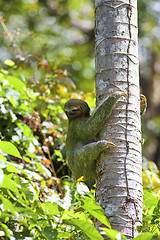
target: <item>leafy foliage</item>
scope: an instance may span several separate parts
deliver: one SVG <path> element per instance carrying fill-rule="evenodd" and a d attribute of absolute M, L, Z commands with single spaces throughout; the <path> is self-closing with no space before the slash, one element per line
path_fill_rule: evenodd
<path fill-rule="evenodd" d="M 95 228 L 90 218 L 95 217 L 104 219 L 103 222 L 108 228 L 110 225 L 104 217 L 102 209 L 95 202 L 92 196 L 90 196 L 88 189 L 83 183 L 77 183 L 77 185 L 73 185 L 68 179 L 65 179 L 66 183 L 65 188 L 65 195 L 62 200 L 57 192 L 56 193 L 54 186 L 52 189 L 49 180 L 53 179 L 50 172 L 43 166 L 43 171 L 38 169 L 36 164 L 36 160 L 32 160 L 32 162 L 24 162 L 20 164 L 8 161 L 2 154 L 0 157 L 1 176 L 0 183 L 0 207 L 1 211 L 0 220 L 1 224 L 0 231 L 1 236 L 6 236 L 13 239 L 23 239 L 26 237 L 31 237 L 31 239 L 66 239 L 72 237 L 75 239 L 79 236 L 87 235 L 89 239 L 103 239 L 99 233 Z M 99 209 L 96 213 L 92 208 Z M 85 194 L 89 196 L 85 198 Z"/>
<path fill-rule="evenodd" d="M 143 222 L 142 226 L 139 227 L 139 231 L 147 232 L 153 234 L 150 236 L 154 236 L 154 238 L 148 238 L 151 239 L 158 239 L 160 235 L 159 221 L 160 207 L 160 201 L 159 197 L 160 191 L 159 193 L 160 179 L 160 173 L 155 164 L 152 162 L 146 161 L 144 158 L 143 169 L 143 176 L 144 196 L 144 201 L 143 206 L 144 204 L 143 218 Z"/>
<path fill-rule="evenodd" d="M 64 140 L 66 120 L 62 107 L 63 103 L 71 96 L 76 95 L 67 90 L 68 83 L 65 79 L 65 70 L 57 69 L 52 74 L 52 85 L 48 78 L 44 78 L 45 84 L 42 89 L 40 83 L 29 82 L 27 85 L 23 75 L 18 78 L 16 71 L 16 64 L 8 60 L 1 70 L 0 76 L 1 82 L 1 109 L 0 113 L 1 123 L 1 137 L 0 148 L 2 151 L 0 157 L 0 207 L 1 211 L 0 220 L 1 224 L 0 231 L 1 237 L 12 239 L 23 239 L 27 237 L 34 239 L 103 239 L 103 235 L 107 235 L 111 239 L 126 239 L 123 235 L 112 229 L 100 206 L 96 204 L 93 195 L 84 184 L 80 182 L 74 183 L 67 175 L 69 174 L 64 157 Z M 134 239 L 155 239 L 160 235 L 159 230 L 159 213 L 160 205 L 158 200 L 159 196 L 159 173 L 155 166 L 151 163 L 147 162 L 144 166 L 144 185 L 145 189 L 144 196 L 144 210 L 143 225 L 139 227 L 139 230 L 145 232 Z M 98 232 L 92 222 L 94 217 L 106 226 Z M 90 94 L 84 96 L 93 104 L 93 100 Z M 63 75 L 63 84 L 60 83 L 60 79 Z M 57 177 L 58 173 L 62 179 Z"/>
<path fill-rule="evenodd" d="M 1 151 L 0 160 L 0 190 L 0 207 L 1 211 L 0 220 L 1 223 L 0 232 L 2 238 L 17 239 L 23 239 L 26 237 L 33 239 L 66 239 L 71 237 L 74 239 L 87 235 L 89 239 L 94 235 L 99 239 L 103 238 L 95 228 L 93 222 L 89 219 L 96 217 L 104 222 L 108 228 L 109 224 L 105 218 L 102 210 L 95 202 L 89 192 L 88 188 L 83 184 L 79 182 L 75 185 L 68 176 L 69 172 L 64 157 L 64 139 L 67 120 L 63 112 L 63 104 L 71 97 L 79 97 L 84 98 L 82 93 L 72 93 L 73 87 L 72 81 L 69 77 L 70 75 L 66 69 L 59 68 L 55 63 L 42 59 L 36 55 L 29 55 L 25 58 L 21 56 L 17 61 L 8 59 L 3 63 L 1 63 L 0 80 L 0 99 L 1 103 L 0 110 L 0 118 L 1 122 L 0 131 L 1 136 L 0 147 Z M 91 209 L 87 200 L 84 203 L 86 193 L 90 199 L 90 203 L 92 207 L 99 209 L 97 213 Z M 84 96 L 93 103 L 92 94 L 88 94 Z"/>
<path fill-rule="evenodd" d="M 25 54 L 21 57 L 17 55 L 17 62 L 19 58 L 23 59 L 27 55 L 33 53 L 39 56 L 44 56 L 50 61 L 56 62 L 64 66 L 74 77 L 74 81 L 76 85 L 88 91 L 93 90 L 94 86 L 93 77 L 94 79 L 94 44 L 90 44 L 94 42 L 94 15 L 93 0 L 83 0 L 79 1 L 75 0 L 65 1 L 59 1 L 49 0 L 45 1 L 41 0 L 33 0 L 29 1 L 17 0 L 13 2 L 9 0 L 2 0 L 0 3 L 0 13 L 2 21 L 7 22 L 8 30 L 5 29 L 5 33 L 0 27 L 0 40 L 2 45 L 4 54 L 0 58 L 8 57 L 9 59 L 13 57 L 13 52 L 19 55 L 23 52 Z M 25 67 L 25 63 L 21 66 Z M 18 51 L 16 50 L 18 45 Z M 43 59 L 42 64 L 43 66 Z"/>
<path fill-rule="evenodd" d="M 63 112 L 62 105 L 71 94 L 67 90 L 66 86 L 59 83 L 59 79 L 62 75 L 65 82 L 65 75 L 63 70 L 57 70 L 56 80 L 52 83 L 47 79 L 43 89 L 39 87 L 42 86 L 38 82 L 36 87 L 31 82 L 29 88 L 27 85 L 22 74 L 20 79 L 12 74 L 16 71 L 16 64 L 9 60 L 4 63 L 8 65 L 1 68 L 0 78 L 1 80 L 1 109 L 0 113 L 1 123 L 1 138 L 0 147 L 1 151 L 0 160 L 0 167 L 1 171 L 0 178 L 0 205 L 1 213 L 0 220 L 1 224 L 0 231 L 1 236 L 16 239 L 23 239 L 26 237 L 33 239 L 64 239 L 69 238 L 78 239 L 76 237 L 85 235 L 90 239 L 103 239 L 99 232 L 95 228 L 91 218 L 95 217 L 108 227 L 110 228 L 110 224 L 104 216 L 103 211 L 95 202 L 87 187 L 83 184 L 79 182 L 75 186 L 67 176 L 60 180 L 57 176 L 57 172 L 64 176 L 63 169 L 66 165 L 63 154 L 63 146 L 64 144 L 62 134 L 63 133 L 62 126 L 66 121 Z M 60 166 L 55 168 L 55 162 L 60 162 Z"/>

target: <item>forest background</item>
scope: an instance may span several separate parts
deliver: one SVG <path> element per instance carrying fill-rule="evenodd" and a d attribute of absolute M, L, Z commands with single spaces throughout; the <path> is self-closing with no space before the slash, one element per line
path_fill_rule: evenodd
<path fill-rule="evenodd" d="M 95 107 L 95 89 L 94 77 L 95 73 L 94 54 L 94 2 L 90 0 L 71 0 L 65 1 L 45 0 L 4 0 L 0 0 L 0 68 L 0 135 L 1 139 L 0 146 L 2 151 L 0 157 L 0 182 L 1 186 L 0 199 L 0 208 L 2 212 L 0 216 L 0 236 L 4 239 L 25 239 L 25 237 L 46 239 L 82 239 L 86 236 L 90 239 L 102 239 L 102 234 L 107 234 L 112 239 L 116 239 L 117 232 L 111 230 L 108 222 L 104 217 L 103 212 L 94 201 L 94 191 L 90 192 L 80 179 L 76 184 L 69 179 L 71 174 L 65 159 L 65 140 L 67 129 L 67 120 L 63 110 L 64 103 L 71 98 L 80 98 L 87 101 L 91 108 Z M 160 179 L 159 175 L 160 161 L 160 70 L 160 1 L 138 0 L 140 78 L 141 92 L 148 98 L 148 106 L 146 114 L 142 118 L 143 158 L 144 208 L 143 225 L 138 229 L 152 239 L 158 239 L 160 234 L 159 223 L 160 208 L 159 199 Z M 100 234 L 95 228 L 91 220 L 94 216 L 109 228 Z"/>

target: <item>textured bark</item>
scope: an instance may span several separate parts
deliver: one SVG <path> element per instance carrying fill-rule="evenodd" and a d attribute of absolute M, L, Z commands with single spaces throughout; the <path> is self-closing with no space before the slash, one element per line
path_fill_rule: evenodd
<path fill-rule="evenodd" d="M 96 84 L 97 104 L 112 92 L 119 91 L 123 91 L 128 95 L 128 99 L 120 98 L 100 135 L 100 139 L 105 139 L 118 145 L 114 150 L 101 154 L 97 162 L 96 200 L 103 208 L 113 228 L 119 231 L 125 235 L 127 239 L 131 239 L 137 235 L 136 226 L 140 224 L 142 220 L 142 203 L 143 197 L 142 192 L 141 135 L 140 105 L 139 102 L 139 72 L 138 51 L 137 28 L 137 0 L 123 0 L 119 1 L 113 0 L 95 0 L 95 47 L 96 69 Z M 99 226 L 100 222 L 96 224 Z"/>

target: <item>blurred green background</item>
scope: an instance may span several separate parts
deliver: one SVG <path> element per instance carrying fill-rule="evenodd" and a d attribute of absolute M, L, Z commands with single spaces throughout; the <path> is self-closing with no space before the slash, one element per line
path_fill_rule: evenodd
<path fill-rule="evenodd" d="M 86 91 L 90 91 L 94 89 L 94 13 L 93 2 L 89 0 L 83 0 L 79 1 L 73 0 L 38 0 L 17 0 L 13 1 L 11 0 L 3 1 L 0 1 L 0 9 L 3 13 L 2 14 L 7 20 L 6 22 L 9 29 L 13 29 L 16 31 L 20 31 L 21 37 L 17 39 L 21 47 L 25 49 L 25 54 L 31 53 L 42 55 L 46 55 L 47 59 L 55 61 L 60 57 L 63 65 L 63 59 L 67 60 L 66 68 L 72 75 L 73 80 L 77 87 Z M 11 57 L 11 53 L 9 52 L 7 43 L 4 38 L 0 38 L 1 46 L 0 50 L 1 54 L 0 58 L 2 61 L 6 58 Z M 2 37 L 3 34 L 3 30 L 0 29 Z"/>

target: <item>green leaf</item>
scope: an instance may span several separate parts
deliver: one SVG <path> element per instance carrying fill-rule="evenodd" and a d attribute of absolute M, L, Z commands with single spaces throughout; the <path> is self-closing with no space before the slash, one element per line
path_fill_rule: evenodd
<path fill-rule="evenodd" d="M 3 231 L 4 230 L 6 234 L 4 235 L 8 235 L 7 236 L 10 240 L 11 235 L 9 230 L 10 230 L 7 225 L 8 224 L 1 223 L 1 227 Z"/>
<path fill-rule="evenodd" d="M 8 176 L 9 175 L 4 175 L 4 177 L 3 182 L 0 186 L 1 187 L 8 189 L 9 189 L 13 192 L 14 192 L 16 196 L 19 196 L 19 192 L 17 187 L 17 183 L 16 185 L 15 182 L 11 180 Z"/>
<path fill-rule="evenodd" d="M 15 64 L 12 60 L 8 59 L 4 61 L 4 64 L 10 66 L 14 66 Z"/>
<path fill-rule="evenodd" d="M 6 87 L 4 91 L 5 91 L 5 94 L 7 98 L 11 103 L 13 106 L 14 107 L 16 107 L 18 104 L 18 102 L 20 94 L 19 92 L 12 89 L 8 87 Z"/>
<path fill-rule="evenodd" d="M 22 131 L 23 129 L 23 134 L 27 137 L 32 138 L 33 136 L 33 134 L 31 130 L 27 124 L 22 124 L 22 122 L 18 122 L 17 125 Z"/>
<path fill-rule="evenodd" d="M 2 201 L 4 205 L 4 210 L 9 212 L 13 214 L 15 213 L 15 208 L 13 204 L 12 205 L 11 200 L 10 202 L 7 198 L 1 197 Z"/>
<path fill-rule="evenodd" d="M 26 155 L 27 153 L 28 157 L 35 159 L 37 159 L 37 156 L 36 155 L 32 153 L 27 150 L 26 151 Z"/>
<path fill-rule="evenodd" d="M 60 151 L 55 149 L 54 151 L 57 157 L 57 161 L 63 161 L 63 157 L 61 152 Z"/>
<path fill-rule="evenodd" d="M 155 234 L 148 232 L 144 232 L 146 233 L 143 233 L 138 236 L 132 239 L 135 240 L 152 240 L 152 239 Z"/>
<path fill-rule="evenodd" d="M 14 88 L 16 90 L 21 93 L 22 91 L 25 92 L 24 90 L 26 87 L 25 83 L 21 80 L 18 78 L 14 76 L 7 75 L 6 78 L 8 81 L 10 86 Z"/>
<path fill-rule="evenodd" d="M 48 177 L 51 177 L 51 172 L 42 164 L 38 162 L 36 162 L 36 166 L 39 171 L 40 169 L 40 171 L 45 173 Z"/>
<path fill-rule="evenodd" d="M 46 214 L 47 215 L 51 215 L 51 216 L 55 215 L 60 214 L 60 209 L 61 209 L 59 205 L 57 203 L 53 203 L 45 202 L 47 203 L 42 203 L 42 208 L 43 206 L 44 211 Z"/>
<path fill-rule="evenodd" d="M 27 169 L 22 169 L 21 172 L 25 174 L 29 179 L 34 179 L 39 180 L 39 181 L 43 179 L 42 176 L 41 176 L 37 173 L 33 171 L 31 171 Z"/>
<path fill-rule="evenodd" d="M 7 161 L 6 157 L 0 154 L 0 161 L 6 162 Z"/>
<path fill-rule="evenodd" d="M 105 235 L 107 236 L 112 240 L 124 240 L 127 238 L 125 236 L 116 230 L 112 229 L 102 228 L 103 231 L 105 231 Z"/>
<path fill-rule="evenodd" d="M 53 227 L 48 226 L 50 227 L 45 227 L 43 231 L 42 232 L 46 238 L 48 240 L 50 240 L 57 239 L 58 231 L 57 230 L 52 228 Z"/>
<path fill-rule="evenodd" d="M 85 235 L 91 240 L 103 240 L 103 238 L 100 234 L 96 229 L 94 225 L 88 220 L 83 212 L 82 213 L 78 213 L 74 214 L 74 212 L 70 211 L 65 211 L 62 217 L 62 219 L 66 224 L 73 225 L 77 227 L 82 230 Z"/>
<path fill-rule="evenodd" d="M 7 168 L 6 168 L 8 172 L 10 172 L 17 173 L 18 171 L 16 167 L 11 164 L 8 164 Z"/>
<path fill-rule="evenodd" d="M 23 201 L 25 205 L 32 202 L 38 198 L 38 194 L 39 194 L 38 190 L 36 189 L 31 181 L 26 181 L 26 180 L 22 178 L 17 176 L 14 180 L 14 181 L 19 188 L 20 193 L 21 195 L 18 199 L 18 201 L 22 203 L 22 201 Z"/>
<path fill-rule="evenodd" d="M 29 160 L 31 159 L 27 157 L 23 157 L 23 160 L 27 162 L 27 163 L 31 163 L 33 161 Z"/>
<path fill-rule="evenodd" d="M 105 217 L 103 209 L 94 201 L 90 198 L 89 197 L 85 197 L 84 201 L 84 205 L 82 207 L 87 211 L 94 217 L 98 219 L 98 220 L 109 228 L 111 228 L 111 226 L 108 219 Z"/>
<path fill-rule="evenodd" d="M 18 158 L 22 159 L 22 158 L 18 150 L 14 145 L 14 144 L 11 143 L 6 141 L 1 141 L 0 143 L 0 147 L 3 152 L 9 154 Z"/>
<path fill-rule="evenodd" d="M 143 205 L 149 209 L 152 207 L 155 207 L 157 205 L 158 201 L 156 197 L 151 193 L 146 190 L 143 191 L 144 195 L 144 200 Z"/>

